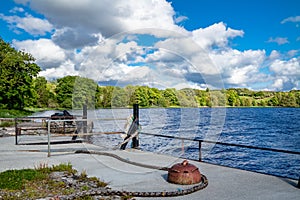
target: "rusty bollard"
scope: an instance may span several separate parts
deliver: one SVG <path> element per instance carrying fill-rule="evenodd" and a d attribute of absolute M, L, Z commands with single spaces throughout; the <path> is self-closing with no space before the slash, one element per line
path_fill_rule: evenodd
<path fill-rule="evenodd" d="M 168 182 L 174 183 L 176 184 L 187 185 L 199 183 L 201 180 L 202 175 L 201 174 L 199 170 L 195 165 L 189 164 L 187 160 L 185 160 L 181 163 L 179 163 L 172 166 L 168 171 Z"/>

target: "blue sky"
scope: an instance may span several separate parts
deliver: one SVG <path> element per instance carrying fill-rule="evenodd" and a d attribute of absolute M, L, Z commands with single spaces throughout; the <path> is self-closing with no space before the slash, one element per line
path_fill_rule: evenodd
<path fill-rule="evenodd" d="M 1 29 L 0 36 L 7 42 L 11 43 L 15 48 L 29 52 L 35 57 L 42 70 L 40 74 L 50 80 L 69 75 L 81 75 L 92 78 L 100 83 L 123 86 L 129 84 L 146 85 L 163 88 L 170 87 L 180 88 L 189 87 L 202 89 L 209 88 L 222 88 L 239 87 L 257 90 L 269 90 L 284 91 L 300 88 L 300 0 L 253 0 L 249 1 L 229 0 L 225 1 L 221 0 L 152 0 L 129 1 L 113 0 L 86 1 L 76 0 L 14 0 L 0 0 L 0 23 Z"/>
<path fill-rule="evenodd" d="M 296 41 L 300 36 L 300 20 L 296 23 L 287 22 L 283 24 L 280 22 L 289 17 L 299 16 L 300 10 L 300 1 L 296 0 L 262 0 L 264 1 L 254 0 L 249 1 L 233 0 L 222 1 L 218 0 L 206 0 L 202 1 L 188 0 L 183 1 L 179 0 L 175 0 L 172 4 L 175 10 L 189 18 L 181 24 L 188 30 L 193 30 L 202 27 L 206 27 L 212 24 L 222 21 L 232 28 L 242 30 L 245 32 L 244 36 L 233 41 L 235 47 L 241 50 L 254 49 L 266 49 L 269 54 L 273 50 L 288 51 L 292 49 L 299 49 L 300 43 Z M 272 38 L 286 38 L 290 42 L 280 45 L 275 42 L 268 42 Z"/>

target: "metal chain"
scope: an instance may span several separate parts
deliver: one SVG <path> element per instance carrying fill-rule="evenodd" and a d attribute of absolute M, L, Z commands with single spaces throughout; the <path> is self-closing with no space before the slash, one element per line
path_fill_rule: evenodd
<path fill-rule="evenodd" d="M 106 196 L 113 195 L 124 196 L 145 197 L 170 197 L 186 195 L 200 190 L 205 188 L 208 184 L 208 180 L 206 176 L 202 174 L 201 181 L 201 182 L 188 188 L 175 191 L 152 192 L 131 192 L 125 191 L 111 190 L 101 191 L 96 189 L 92 189 L 87 191 L 82 192 L 79 194 L 77 194 L 77 198 L 79 196 L 94 196 L 101 195 Z M 131 164 L 137 166 L 153 169 L 168 171 L 169 169 L 170 168 L 144 164 L 127 160 L 117 155 L 112 153 L 95 151 L 81 150 L 77 150 L 75 153 L 93 154 L 107 156 L 112 157 L 126 163 Z M 67 196 L 62 196 L 62 199 L 71 199 L 74 198 L 70 196 L 70 198 Z"/>

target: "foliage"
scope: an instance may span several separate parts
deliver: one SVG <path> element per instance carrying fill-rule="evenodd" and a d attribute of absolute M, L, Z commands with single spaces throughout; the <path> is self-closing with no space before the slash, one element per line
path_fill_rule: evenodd
<path fill-rule="evenodd" d="M 88 102 L 88 106 L 89 108 L 93 108 L 94 107 L 96 88 L 97 90 L 97 85 L 94 81 L 90 79 L 77 76 L 67 76 L 57 80 L 57 85 L 55 89 L 57 101 L 60 107 L 64 108 L 68 108 L 81 109 L 86 102 Z"/>
<path fill-rule="evenodd" d="M 124 88 L 109 86 L 98 87 L 96 94 L 96 99 L 98 99 L 97 108 L 101 107 L 105 108 L 112 107 L 121 107 L 132 106 L 133 103 L 137 103 L 142 107 L 178 107 L 176 106 L 185 107 L 203 107 L 201 106 L 211 107 L 222 106 L 220 107 L 228 106 L 232 107 L 239 106 L 249 107 L 253 106 L 257 106 L 296 107 L 300 107 L 300 91 L 294 90 L 287 92 L 283 92 L 261 91 L 257 92 L 242 88 L 234 88 L 219 90 L 202 90 L 186 88 L 185 89 L 177 90 L 173 88 L 168 88 L 164 90 L 160 90 L 156 88 L 150 88 L 146 86 L 127 86 Z"/>
<path fill-rule="evenodd" d="M 34 63 L 35 59 L 28 53 L 17 50 L 0 38 L 0 110 L 1 108 L 0 117 L 18 117 L 30 114 L 24 111 L 17 112 L 14 110 L 24 110 L 24 108 L 66 108 L 81 109 L 86 102 L 89 108 L 100 108 L 123 107 L 131 106 L 136 103 L 143 107 L 198 107 L 205 106 L 209 107 L 220 106 L 267 106 L 290 107 L 300 107 L 300 90 L 294 90 L 287 92 L 261 91 L 254 91 L 244 88 L 233 88 L 218 90 L 211 90 L 207 87 L 206 90 L 191 89 L 187 88 L 179 90 L 172 88 L 168 88 L 164 90 L 160 90 L 156 88 L 151 88 L 147 86 L 135 86 L 129 85 L 123 88 L 112 86 L 98 86 L 96 82 L 90 79 L 77 76 L 67 76 L 52 82 L 47 81 L 44 77 L 36 77 L 40 71 L 40 67 Z"/>
<path fill-rule="evenodd" d="M 35 104 L 37 108 L 53 107 L 53 108 L 57 107 L 57 104 L 55 104 L 56 101 L 54 92 L 52 91 L 51 90 L 51 84 L 49 84 L 45 77 L 36 77 L 38 78 L 34 79 L 33 84 L 34 90 L 36 94 Z"/>
<path fill-rule="evenodd" d="M 34 95 L 32 84 L 33 78 L 37 76 L 40 71 L 40 67 L 34 63 L 35 59 L 28 53 L 21 51 L 17 51 L 2 39 L 0 37 L 0 107 L 10 109 L 22 109 L 26 106 L 30 106 L 35 96 Z"/>
<path fill-rule="evenodd" d="M 5 66 L 13 66 L 12 69 L 18 69 L 26 65 L 20 61 L 16 62 L 11 58 L 4 51 L 14 52 L 16 58 L 18 54 L 25 55 L 30 58 L 28 54 L 17 52 L 7 44 L 2 42 L 1 47 L 3 51 L 1 51 L 0 58 L 6 58 L 1 60 L 0 71 L 4 69 L 5 73 L 1 73 L 1 76 L 9 76 L 12 78 L 0 80 L 0 101 L 2 109 L 14 107 L 19 108 L 26 106 L 31 109 L 46 108 L 82 109 L 83 105 L 87 103 L 89 108 L 114 108 L 129 107 L 136 103 L 143 107 L 208 107 L 227 106 L 231 107 L 240 106 L 244 106 L 248 107 L 255 106 L 296 107 L 300 107 L 300 90 L 294 90 L 287 92 L 261 91 L 254 91 L 244 88 L 233 88 L 217 90 L 212 90 L 208 88 L 204 90 L 186 88 L 179 90 L 172 88 L 161 90 L 157 88 L 151 88 L 147 86 L 138 86 L 128 85 L 124 88 L 116 86 L 100 86 L 94 81 L 90 79 L 77 76 L 66 76 L 52 82 L 47 81 L 44 77 L 38 77 L 34 78 L 34 74 L 40 70 L 38 70 L 23 76 L 29 78 L 22 86 L 17 84 L 17 89 L 9 88 L 5 88 L 12 82 L 18 80 L 19 76 L 15 77 L 14 73 L 9 74 Z M 0 117 L 16 117 L 23 115 L 20 113 L 13 114 L 14 110 L 7 109 L 0 112 Z M 30 60 L 24 63 L 30 64 L 32 60 Z M 11 61 L 13 64 L 9 65 L 7 60 Z"/>
<path fill-rule="evenodd" d="M 13 121 L 3 121 L 1 122 L 0 123 L 0 127 L 11 127 L 15 126 L 15 122 Z"/>
<path fill-rule="evenodd" d="M 63 181 L 55 180 L 50 177 L 51 172 L 62 172 L 70 174 L 73 176 L 77 176 L 77 170 L 73 169 L 72 165 L 70 163 L 64 164 L 54 165 L 52 167 L 48 167 L 47 164 L 41 164 L 34 169 L 10 170 L 5 171 L 0 173 L 0 182 L 1 198 L 6 199 L 36 199 L 43 198 L 49 195 L 66 195 L 74 193 L 76 189 L 69 186 Z M 98 179 L 99 178 L 93 177 L 89 178 L 85 174 L 85 181 L 91 181 L 99 187 L 104 187 L 108 184 L 103 182 Z M 84 190 L 88 190 L 89 186 L 85 185 L 82 189 Z M 83 199 L 90 199 L 90 196 L 87 196 Z"/>
<path fill-rule="evenodd" d="M 0 112 L 0 117 L 3 118 L 11 118 L 22 117 L 27 116 L 33 113 L 33 112 L 25 110 L 15 110 L 1 109 Z"/>

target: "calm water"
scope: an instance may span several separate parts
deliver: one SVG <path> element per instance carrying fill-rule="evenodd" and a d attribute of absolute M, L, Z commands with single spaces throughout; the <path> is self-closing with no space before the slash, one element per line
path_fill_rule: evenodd
<path fill-rule="evenodd" d="M 202 139 L 255 146 L 289 150 L 300 152 L 300 109 L 294 108 L 202 108 L 193 108 L 171 109 L 140 109 L 140 122 L 143 132 L 160 134 L 165 135 L 173 135 L 181 137 Z M 202 160 L 208 162 L 228 166 L 265 173 L 297 179 L 300 177 L 300 155 L 257 150 L 202 143 Z M 190 141 L 172 140 L 172 139 L 149 136 L 140 134 L 140 148 L 144 150 L 184 157 L 191 159 L 198 159 L 198 143 Z M 116 120 L 110 121 L 94 121 L 95 127 L 95 131 L 120 131 L 124 130 L 125 121 L 118 121 L 117 118 L 127 118 L 133 111 L 129 109 L 102 109 L 89 112 L 89 118 L 111 118 Z M 115 146 L 123 140 L 119 135 L 98 135 L 91 138 L 92 142 L 98 145 L 110 148 Z M 48 111 L 45 115 L 52 115 Z M 72 114 L 81 114 L 73 112 Z"/>

